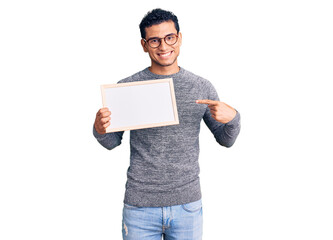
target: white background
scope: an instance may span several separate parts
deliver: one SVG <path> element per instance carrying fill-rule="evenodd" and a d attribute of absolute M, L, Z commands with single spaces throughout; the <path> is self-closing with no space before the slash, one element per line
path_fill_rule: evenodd
<path fill-rule="evenodd" d="M 47 1 L 4 1 L 0 5 L 0 102 L 1 106 L 0 225 L 0 240 L 15 239 L 121 239 L 121 214 L 129 156 L 129 133 L 125 133 L 122 145 L 110 152 L 97 143 L 92 134 L 92 128 L 96 112 L 102 106 L 100 84 L 114 83 L 148 66 L 151 62 L 140 46 L 139 22 L 148 10 L 158 7 L 173 11 L 178 17 L 183 38 L 179 65 L 211 81 L 218 92 L 221 100 L 236 108 L 242 115 L 242 130 L 234 146 L 229 149 L 218 146 L 206 126 L 202 123 L 200 164 L 204 211 L 204 239 L 242 240 L 246 239 L 267 240 L 294 239 L 333 240 L 333 188 L 332 120 L 332 116 L 333 44 L 333 9 L 330 1 L 283 0 L 277 1 L 160 1 L 79 1 L 69 0 Z"/>

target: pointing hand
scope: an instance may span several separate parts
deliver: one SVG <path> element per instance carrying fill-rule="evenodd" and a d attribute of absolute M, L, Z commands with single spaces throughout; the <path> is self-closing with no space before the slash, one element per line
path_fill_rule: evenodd
<path fill-rule="evenodd" d="M 201 104 L 208 104 L 208 106 L 210 109 L 211 114 L 213 118 L 217 121 L 222 123 L 226 123 L 232 120 L 236 115 L 236 110 L 230 106 L 225 103 L 218 101 L 210 100 L 204 99 L 206 100 L 197 100 L 196 103 Z"/>

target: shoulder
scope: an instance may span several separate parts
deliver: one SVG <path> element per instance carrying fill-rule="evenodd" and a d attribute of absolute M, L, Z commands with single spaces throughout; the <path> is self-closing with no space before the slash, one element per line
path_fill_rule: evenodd
<path fill-rule="evenodd" d="M 124 83 L 131 82 L 140 81 L 138 80 L 142 79 L 142 77 L 144 73 L 145 69 L 143 70 L 138 72 L 134 74 L 119 81 L 116 83 Z"/>
<path fill-rule="evenodd" d="M 201 94 L 202 97 L 205 98 L 213 100 L 219 100 L 219 98 L 217 92 L 215 88 L 211 82 L 205 78 L 195 74 L 189 71 L 185 70 L 185 73 L 186 79 L 190 80 L 192 82 L 192 86 L 197 89 L 198 89 Z"/>
<path fill-rule="evenodd" d="M 187 79 L 191 81 L 203 90 L 207 90 L 209 91 L 214 88 L 213 84 L 208 80 L 205 78 L 193 73 L 190 71 L 184 69 L 184 75 L 186 78 Z"/>

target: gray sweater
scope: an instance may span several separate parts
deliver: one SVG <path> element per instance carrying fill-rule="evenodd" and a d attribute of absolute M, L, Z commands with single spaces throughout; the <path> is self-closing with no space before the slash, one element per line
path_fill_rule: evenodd
<path fill-rule="evenodd" d="M 140 207 L 159 207 L 183 204 L 195 201 L 201 199 L 201 194 L 199 178 L 199 165 L 198 161 L 199 153 L 199 139 L 200 125 L 202 118 L 213 134 L 217 142 L 222 146 L 229 147 L 233 145 L 240 131 L 240 116 L 238 112 L 233 120 L 225 124 L 218 122 L 211 117 L 210 110 L 206 104 L 198 104 L 194 101 L 201 99 L 219 100 L 218 96 L 212 84 L 208 81 L 182 68 L 178 73 L 170 75 L 155 75 L 147 68 L 119 82 L 119 83 L 168 78 L 173 78 L 177 106 L 179 119 L 179 125 L 175 125 L 143 129 L 135 130 L 130 130 L 130 166 L 127 172 L 127 179 L 124 203 Z M 121 144 L 122 137 L 124 132 L 109 133 L 102 135 L 98 134 L 93 128 L 93 134 L 101 145 L 110 150 Z"/>

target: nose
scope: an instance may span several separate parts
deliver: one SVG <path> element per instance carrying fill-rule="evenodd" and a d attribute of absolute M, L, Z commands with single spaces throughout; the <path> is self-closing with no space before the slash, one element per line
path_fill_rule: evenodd
<path fill-rule="evenodd" d="M 166 43 L 164 39 L 161 39 L 161 43 L 160 44 L 159 49 L 163 50 L 167 48 L 168 45 Z"/>

